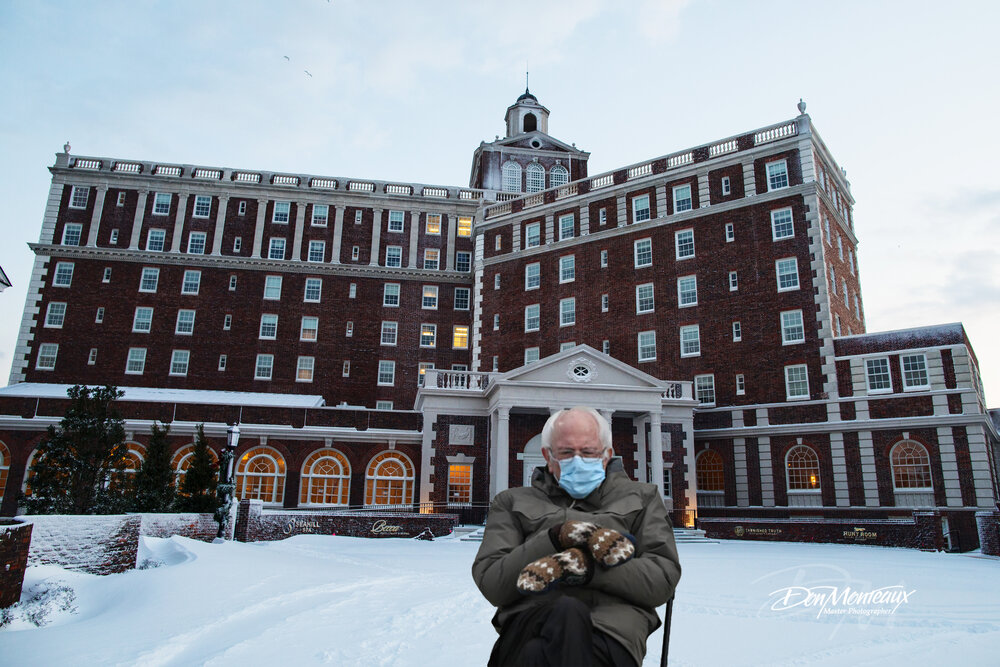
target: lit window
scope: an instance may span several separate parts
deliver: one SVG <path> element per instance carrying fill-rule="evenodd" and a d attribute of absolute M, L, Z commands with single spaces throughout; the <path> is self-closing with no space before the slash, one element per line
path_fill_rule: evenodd
<path fill-rule="evenodd" d="M 565 298 L 560 300 L 560 326 L 565 326 L 574 325 L 576 322 L 575 297 Z"/>
<path fill-rule="evenodd" d="M 521 192 L 521 175 L 522 169 L 518 163 L 511 161 L 507 161 L 502 167 L 502 190 L 508 192 Z"/>
<path fill-rule="evenodd" d="M 904 391 L 916 389 L 929 388 L 929 378 L 927 368 L 926 357 L 922 354 L 908 355 L 901 356 L 901 361 L 903 373 L 903 385 Z"/>
<path fill-rule="evenodd" d="M 300 341 L 316 341 L 318 338 L 318 317 L 314 316 L 303 316 L 301 321 L 300 334 Z"/>
<path fill-rule="evenodd" d="M 371 506 L 407 505 L 413 502 L 414 484 L 414 468 L 410 461 L 401 453 L 394 451 L 386 451 L 373 458 L 366 471 L 365 504 Z M 381 409 L 391 409 L 391 405 L 387 408 Z"/>
<path fill-rule="evenodd" d="M 312 208 L 311 226 L 325 226 L 328 224 L 329 206 L 327 205 L 314 204 Z"/>
<path fill-rule="evenodd" d="M 278 314 L 262 314 L 260 322 L 259 335 L 260 339 L 272 340 L 276 338 L 278 322 Z"/>
<path fill-rule="evenodd" d="M 575 280 L 575 256 L 572 255 L 564 256 L 559 258 L 559 268 L 560 274 L 559 282 L 562 283 L 571 282 Z"/>
<path fill-rule="evenodd" d="M 286 244 L 284 238 L 270 238 L 268 258 L 274 260 L 283 260 L 285 256 L 285 250 Z"/>
<path fill-rule="evenodd" d="M 422 309 L 437 309 L 438 301 L 438 286 L 434 285 L 423 285 L 422 302 Z"/>
<path fill-rule="evenodd" d="M 469 272 L 471 269 L 471 253 L 466 251 L 457 251 L 456 256 L 455 269 L 460 272 Z"/>
<path fill-rule="evenodd" d="M 638 334 L 638 362 L 652 361 L 656 359 L 656 331 L 645 331 Z M 608 343 L 608 348 L 611 346 Z"/>
<path fill-rule="evenodd" d="M 525 332 L 539 331 L 540 325 L 540 304 L 533 304 L 525 307 L 525 315 L 524 322 Z"/>
<path fill-rule="evenodd" d="M 785 208 L 776 210 L 771 212 L 772 240 L 775 241 L 794 237 L 794 229 L 792 211 L 790 208 Z"/>
<path fill-rule="evenodd" d="M 296 377 L 296 382 L 312 382 L 314 375 L 315 358 L 311 356 L 299 356 L 297 360 Z"/>
<path fill-rule="evenodd" d="M 161 229 L 152 229 L 148 230 L 146 248 L 147 251 L 162 252 L 165 247 L 165 230 Z"/>
<path fill-rule="evenodd" d="M 87 206 L 89 198 L 89 187 L 81 186 L 73 186 L 71 192 L 70 202 L 69 204 L 70 208 L 83 209 Z"/>
<path fill-rule="evenodd" d="M 530 347 L 525 349 L 524 354 L 524 364 L 526 365 L 538 361 L 540 357 L 540 352 L 538 347 Z"/>
<path fill-rule="evenodd" d="M 693 206 L 692 194 L 690 185 L 674 186 L 673 191 L 674 212 L 678 213 L 691 210 Z"/>
<path fill-rule="evenodd" d="M 398 307 L 400 302 L 400 285 L 397 283 L 387 283 L 384 285 L 383 298 L 383 306 L 390 307 Z"/>
<path fill-rule="evenodd" d="M 820 480 L 819 460 L 816 453 L 811 447 L 804 445 L 796 445 L 789 450 L 785 458 L 787 489 L 793 491 L 821 490 Z"/>
<path fill-rule="evenodd" d="M 680 327 L 680 357 L 700 356 L 700 336 L 699 325 L 688 325 Z"/>
<path fill-rule="evenodd" d="M 386 249 L 385 262 L 387 267 L 401 267 L 401 261 L 402 251 L 401 246 L 387 246 Z"/>
<path fill-rule="evenodd" d="M 175 334 L 180 335 L 191 335 L 193 332 L 196 314 L 196 310 L 182 309 L 178 311 L 175 329 Z"/>
<path fill-rule="evenodd" d="M 525 290 L 530 290 L 539 288 L 540 284 L 540 263 L 536 262 L 525 265 Z"/>
<path fill-rule="evenodd" d="M 197 195 L 195 198 L 193 210 L 193 217 L 198 218 L 208 218 L 211 212 L 212 198 L 208 196 Z"/>
<path fill-rule="evenodd" d="M 694 378 L 695 397 L 699 404 L 704 405 L 714 405 L 716 401 L 714 381 L 714 375 L 699 375 Z"/>
<path fill-rule="evenodd" d="M 314 452 L 306 459 L 301 474 L 299 506 L 344 506 L 348 505 L 351 471 L 350 466 L 343 454 L 333 449 L 325 448 Z"/>
<path fill-rule="evenodd" d="M 65 246 L 79 246 L 80 244 L 82 233 L 82 225 L 75 223 L 69 223 L 64 226 L 62 242 L 61 244 Z"/>
<path fill-rule="evenodd" d="M 721 178 L 721 187 L 722 195 L 727 196 L 731 194 L 731 189 L 730 178 L 727 176 Z"/>
<path fill-rule="evenodd" d="M 471 237 L 472 231 L 472 217 L 459 217 L 457 225 L 457 236 L 462 237 Z"/>
<path fill-rule="evenodd" d="M 397 342 L 397 338 L 398 326 L 397 322 L 391 321 L 383 321 L 381 324 L 381 329 L 380 344 L 384 346 L 395 346 Z"/>
<path fill-rule="evenodd" d="M 272 275 L 265 276 L 265 282 L 263 294 L 263 300 L 280 300 L 281 296 L 283 279 L 282 276 Z"/>
<path fill-rule="evenodd" d="M 778 292 L 799 289 L 799 277 L 796 257 L 777 259 L 775 264 L 776 268 L 777 288 Z"/>
<path fill-rule="evenodd" d="M 307 258 L 309 262 L 323 262 L 325 258 L 325 241 L 318 241 L 314 240 L 309 242 Z"/>
<path fill-rule="evenodd" d="M 540 191 L 544 189 L 545 173 L 544 168 L 536 162 L 529 164 L 525 171 L 526 175 L 526 192 L 531 193 Z"/>
<path fill-rule="evenodd" d="M 805 337 L 803 319 L 801 310 L 781 312 L 781 321 L 782 345 L 801 343 L 805 341 Z"/>
<path fill-rule="evenodd" d="M 236 498 L 243 500 L 260 500 L 269 505 L 279 505 L 283 502 L 284 481 L 286 476 L 285 461 L 278 452 L 269 447 L 260 446 L 252 449 L 244 454 L 238 461 L 236 472 Z"/>
<path fill-rule="evenodd" d="M 809 391 L 807 366 L 803 364 L 786 366 L 784 370 L 785 374 L 786 394 L 787 399 L 805 399 L 809 398 Z"/>
<path fill-rule="evenodd" d="M 767 163 L 766 167 L 768 183 L 768 190 L 771 191 L 787 187 L 789 185 L 786 160 L 778 161 Z"/>
<path fill-rule="evenodd" d="M 321 302 L 322 283 L 322 279 L 318 278 L 308 278 L 305 280 L 304 299 L 305 302 Z"/>
<path fill-rule="evenodd" d="M 439 250 L 435 249 L 424 249 L 424 255 L 423 268 L 427 270 L 437 270 L 439 266 Z"/>
<path fill-rule="evenodd" d="M 168 193 L 156 193 L 154 198 L 153 215 L 168 215 L 170 211 L 172 196 Z"/>
<path fill-rule="evenodd" d="M 135 309 L 132 332 L 141 333 L 149 333 L 151 329 L 151 322 L 153 314 L 153 308 L 149 307 L 138 307 Z"/>
<path fill-rule="evenodd" d="M 886 358 L 866 359 L 866 372 L 868 391 L 869 393 L 884 392 L 892 391 L 892 387 L 888 361 Z"/>
<path fill-rule="evenodd" d="M 567 214 L 559 217 L 558 223 L 559 227 L 559 241 L 574 238 L 574 218 L 573 214 Z"/>
<path fill-rule="evenodd" d="M 676 232 L 675 238 L 676 260 L 690 258 L 695 256 L 695 243 L 693 230 L 689 229 Z"/>
<path fill-rule="evenodd" d="M 728 277 L 729 291 L 738 291 L 738 272 L 734 271 L 729 271 Z"/>
<path fill-rule="evenodd" d="M 434 214 L 428 213 L 426 216 L 425 229 L 425 233 L 429 234 L 438 235 L 441 233 L 441 214 Z"/>
<path fill-rule="evenodd" d="M 890 453 L 890 463 L 892 471 L 894 490 L 902 490 L 911 491 L 919 489 L 929 491 L 933 490 L 930 461 L 927 451 L 923 446 L 913 440 L 905 440 L 894 445 Z M 896 505 L 901 505 L 899 497 L 897 499 Z"/>
<path fill-rule="evenodd" d="M 56 287 L 71 287 L 74 270 L 74 264 L 71 262 L 58 262 L 54 272 L 52 284 Z"/>
<path fill-rule="evenodd" d="M 495 249 L 496 251 L 500 251 L 502 246 L 502 238 L 500 234 L 498 234 L 494 237 L 495 245 Z"/>
<path fill-rule="evenodd" d="M 738 342 L 742 340 L 741 322 L 735 320 L 732 324 L 732 338 L 734 342 Z"/>
<path fill-rule="evenodd" d="M 128 352 L 125 374 L 138 375 L 143 375 L 147 351 L 146 348 L 130 348 Z"/>
<path fill-rule="evenodd" d="M 142 292 L 156 292 L 158 287 L 159 269 L 157 268 L 144 267 L 142 270 L 139 291 Z"/>
<path fill-rule="evenodd" d="M 677 279 L 677 283 L 678 303 L 679 307 L 686 307 L 696 305 L 698 300 L 697 295 L 697 279 L 695 275 L 681 277 Z"/>
<path fill-rule="evenodd" d="M 420 343 L 420 347 L 429 348 L 434 348 L 436 345 L 436 325 L 432 324 L 421 324 Z"/>
<path fill-rule="evenodd" d="M 653 282 L 636 286 L 636 310 L 637 314 L 653 312 L 654 308 L 654 287 Z"/>
<path fill-rule="evenodd" d="M 638 240 L 634 242 L 634 262 L 635 268 L 639 268 L 652 266 L 652 246 L 651 239 L 647 238 Z"/>
<path fill-rule="evenodd" d="M 388 231 L 391 232 L 402 232 L 404 229 L 404 211 L 399 211 L 389 210 Z"/>
<path fill-rule="evenodd" d="M 197 295 L 200 290 L 201 270 L 185 270 L 182 283 L 181 294 L 190 295 Z"/>
<path fill-rule="evenodd" d="M 454 310 L 468 310 L 470 303 L 470 288 L 462 288 L 456 287 L 454 294 Z"/>
<path fill-rule="evenodd" d="M 649 198 L 648 194 L 632 198 L 633 218 L 633 222 L 642 222 L 650 219 L 650 207 Z"/>
<path fill-rule="evenodd" d="M 67 303 L 53 302 L 48 304 L 44 323 L 44 327 L 49 328 L 62 328 L 65 318 Z"/>
<path fill-rule="evenodd" d="M 271 380 L 273 369 L 273 354 L 258 354 L 256 358 L 255 369 L 255 380 Z"/>
<path fill-rule="evenodd" d="M 58 344 L 44 343 L 39 345 L 36 361 L 36 369 L 41 370 L 54 370 L 58 351 Z"/>
<path fill-rule="evenodd" d="M 525 248 L 539 247 L 541 243 L 541 225 L 537 222 L 526 224 L 525 229 Z"/>
<path fill-rule="evenodd" d="M 274 205 L 272 220 L 273 223 L 282 224 L 287 224 L 290 219 L 290 202 L 284 201 L 277 201 Z"/>
<path fill-rule="evenodd" d="M 204 254 L 206 246 L 206 232 L 191 232 L 188 241 L 188 254 Z"/>
<path fill-rule="evenodd" d="M 390 360 L 380 360 L 378 368 L 377 384 L 383 386 L 390 386 L 394 384 L 395 366 L 395 362 Z"/>
<path fill-rule="evenodd" d="M 472 499 L 472 464 L 461 464 L 449 463 L 447 501 L 449 505 L 471 505 Z"/>
<path fill-rule="evenodd" d="M 425 379 L 426 371 L 434 368 L 434 364 L 431 362 L 418 362 L 418 387 L 423 387 L 425 384 Z"/>
<path fill-rule="evenodd" d="M 467 349 L 469 340 L 469 327 L 464 325 L 460 326 L 454 326 L 453 331 L 453 349 Z"/>
<path fill-rule="evenodd" d="M 186 350 L 173 350 L 172 352 L 169 375 L 174 376 L 187 376 L 190 356 L 190 351 Z"/>
<path fill-rule="evenodd" d="M 119 191 L 117 197 L 117 206 L 121 207 L 125 205 L 126 197 L 126 191 Z"/>

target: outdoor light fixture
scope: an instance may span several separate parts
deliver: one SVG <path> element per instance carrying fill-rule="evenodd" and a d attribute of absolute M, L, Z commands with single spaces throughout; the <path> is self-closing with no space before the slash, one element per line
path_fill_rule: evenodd
<path fill-rule="evenodd" d="M 224 539 L 225 526 L 230 512 L 234 489 L 233 470 L 235 454 L 240 436 L 240 428 L 238 423 L 233 423 L 227 430 L 227 440 L 221 456 L 219 473 L 220 477 L 217 489 L 217 493 L 221 503 L 216 513 L 216 518 L 219 524 L 217 539 Z"/>

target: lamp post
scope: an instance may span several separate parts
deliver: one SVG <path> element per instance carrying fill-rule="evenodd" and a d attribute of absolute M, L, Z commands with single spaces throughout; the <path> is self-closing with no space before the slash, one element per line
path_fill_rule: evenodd
<path fill-rule="evenodd" d="M 220 478 L 217 487 L 217 493 L 221 503 L 216 513 L 216 518 L 219 524 L 217 539 L 224 539 L 225 527 L 230 511 L 235 485 L 233 479 L 233 465 L 240 435 L 239 423 L 233 423 L 227 430 L 227 440 L 221 456 L 220 465 Z"/>

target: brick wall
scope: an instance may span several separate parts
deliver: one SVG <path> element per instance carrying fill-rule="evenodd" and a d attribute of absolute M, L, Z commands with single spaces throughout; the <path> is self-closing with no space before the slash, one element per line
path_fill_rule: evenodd
<path fill-rule="evenodd" d="M 32 523 L 34 527 L 29 555 L 29 565 L 53 564 L 71 570 L 103 575 L 123 572 L 135 567 L 142 519 L 140 515 L 75 516 L 63 515 L 32 515 L 27 517 L 18 517 Z"/>
<path fill-rule="evenodd" d="M 976 519 L 981 551 L 985 555 L 1000 556 L 1000 512 L 994 511 L 981 511 L 976 513 Z"/>
<path fill-rule="evenodd" d="M 21 594 L 25 571 L 27 566 L 33 526 L 29 523 L 13 519 L 0 519 L 0 608 L 8 607 L 18 602 Z"/>
<path fill-rule="evenodd" d="M 192 513 L 158 514 L 144 513 L 140 515 L 141 519 L 140 535 L 152 537 L 164 538 L 176 535 L 206 542 L 212 542 L 216 537 L 219 525 L 212 513 Z"/>

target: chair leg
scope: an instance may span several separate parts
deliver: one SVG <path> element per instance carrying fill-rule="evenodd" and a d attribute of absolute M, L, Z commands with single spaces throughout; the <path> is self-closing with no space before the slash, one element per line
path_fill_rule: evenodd
<path fill-rule="evenodd" d="M 667 601 L 663 625 L 663 643 L 661 655 L 660 666 L 665 667 L 668 665 L 668 654 L 672 612 L 673 598 Z"/>

